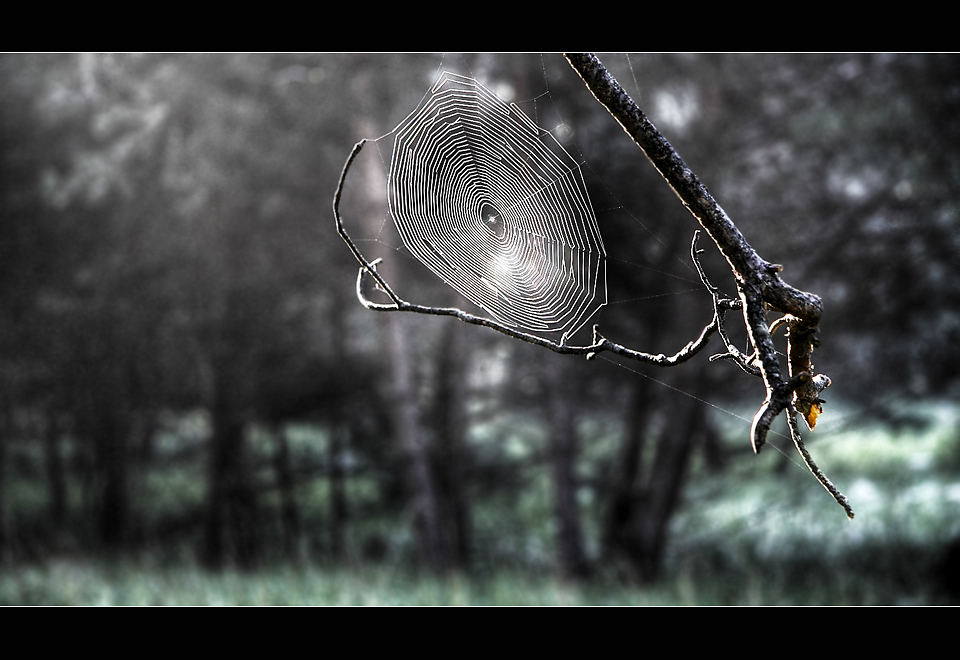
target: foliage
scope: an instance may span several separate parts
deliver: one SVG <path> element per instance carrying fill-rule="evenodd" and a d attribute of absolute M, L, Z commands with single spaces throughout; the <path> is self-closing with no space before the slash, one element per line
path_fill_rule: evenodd
<path fill-rule="evenodd" d="M 0 589 L 6 602 L 96 602 L 104 571 L 74 559 L 44 567 L 43 558 L 114 552 L 153 557 L 173 584 L 209 580 L 224 602 L 277 602 L 289 596 L 166 565 L 183 561 L 194 566 L 220 543 L 223 565 L 302 562 L 312 591 L 335 603 L 386 582 L 387 602 L 411 583 L 390 581 L 390 565 L 422 565 L 414 487 L 397 433 L 387 326 L 354 303 L 355 268 L 334 231 L 329 202 L 346 154 L 356 140 L 386 134 L 418 103 L 441 62 L 491 82 L 545 126 L 564 125 L 563 144 L 582 161 L 608 253 L 609 304 L 599 314 L 605 335 L 669 354 L 704 325 L 710 306 L 685 258 L 694 227 L 685 210 L 559 57 L 475 55 L 0 55 L 0 558 L 7 566 Z M 750 460 L 721 427 L 743 422 L 725 413 L 710 417 L 691 450 L 683 497 L 663 563 L 678 586 L 666 602 L 751 602 L 751 594 L 700 585 L 704 565 L 733 566 L 765 603 L 789 598 L 792 578 L 764 586 L 777 561 L 801 567 L 820 549 L 855 576 L 857 560 L 931 566 L 950 535 L 957 446 L 947 424 L 920 429 L 899 405 L 934 396 L 956 406 L 960 233 L 957 107 L 960 96 L 960 59 L 952 55 L 637 55 L 603 58 L 764 256 L 785 265 L 785 279 L 825 298 L 818 365 L 834 379 L 816 432 L 806 436 L 824 467 L 859 508 L 851 527 L 802 471 L 775 454 Z M 574 412 L 576 500 L 586 554 L 602 580 L 609 565 L 604 531 L 629 437 L 636 438 L 637 484 L 648 487 L 668 415 L 685 415 L 691 397 L 739 414 L 746 392 L 726 363 L 709 363 L 657 380 L 610 362 L 557 357 L 442 318 L 408 326 L 414 400 L 422 413 L 423 445 L 443 500 L 468 503 L 442 512 L 443 538 L 463 537 L 465 567 L 483 573 L 501 565 L 551 576 L 557 558 L 551 474 L 550 396 L 558 396 Z M 402 275 L 402 296 L 431 303 L 445 294 L 387 236 L 379 154 L 370 148 L 362 188 L 349 191 L 350 217 L 363 219 L 366 238 Z M 163 587 L 133 585 L 151 571 L 133 564 L 104 598 L 111 602 L 153 602 Z M 872 596 L 849 585 L 805 601 L 892 602 L 905 592 L 884 585 Z M 354 575 L 341 587 L 315 561 L 377 565 L 372 586 Z M 519 582 L 540 601 L 644 599 L 619 591 L 596 597 Z M 717 254 L 703 254 L 713 283 L 732 292 Z M 441 579 L 422 600 L 456 602 Z M 789 493 L 766 515 L 755 506 L 781 490 Z M 476 594 L 466 586 L 470 602 L 499 602 L 507 596 Z M 558 392 L 556 373 L 577 387 Z M 829 546 L 860 533 L 862 544 Z"/>

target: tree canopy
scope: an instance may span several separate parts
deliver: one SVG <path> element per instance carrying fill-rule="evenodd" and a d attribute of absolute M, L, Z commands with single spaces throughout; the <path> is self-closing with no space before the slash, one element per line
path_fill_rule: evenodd
<path fill-rule="evenodd" d="M 696 454 L 720 465 L 737 451 L 705 412 L 668 397 L 670 391 L 601 359 L 589 364 L 444 319 L 385 320 L 355 304 L 356 264 L 334 231 L 329 205 L 349 150 L 360 139 L 374 140 L 392 130 L 418 104 L 442 65 L 481 80 L 556 134 L 582 164 L 608 255 L 609 300 L 598 318 L 604 338 L 669 356 L 710 322 L 711 301 L 687 255 L 697 222 L 560 55 L 207 54 L 4 54 L 0 58 L 0 539 L 5 554 L 41 554 L 57 547 L 127 547 L 172 541 L 189 545 L 211 566 L 255 563 L 308 537 L 316 555 L 379 556 L 406 542 L 367 521 L 400 518 L 422 543 L 409 542 L 409 554 L 451 567 L 505 551 L 513 519 L 502 502 L 534 490 L 530 465 L 550 465 L 557 539 L 572 574 L 592 563 L 585 536 L 651 574 L 662 557 L 663 512 L 678 507 L 681 494 L 657 483 L 656 474 L 687 470 Z M 960 218 L 956 201 L 960 182 L 960 58 L 954 55 L 729 55 L 600 55 L 610 71 L 662 132 L 764 259 L 785 266 L 779 277 L 824 301 L 815 364 L 834 381 L 823 397 L 859 405 L 869 416 L 891 415 L 893 400 L 958 394 L 960 326 Z M 356 182 L 344 187 L 344 219 L 361 223 L 348 228 L 406 301 L 470 309 L 388 238 L 384 156 L 371 142 L 356 163 Z M 716 404 L 761 400 L 765 390 L 728 363 L 709 363 L 705 352 L 663 382 Z M 726 298 L 737 298 L 737 286 L 719 250 L 701 254 L 703 271 Z M 189 488 L 157 487 L 155 475 L 193 475 Z M 684 443 L 663 430 L 667 412 L 685 419 Z M 418 434 L 402 439 L 402 412 L 416 409 Z M 594 503 L 587 526 L 577 496 L 588 490 Z M 600 436 L 607 452 L 578 469 Z M 423 498 L 436 498 L 435 520 L 423 519 Z M 746 349 L 745 331 L 731 328 L 731 342 Z M 321 498 L 305 494 L 318 482 L 328 487 Z M 42 496 L 19 499 L 27 484 Z"/>

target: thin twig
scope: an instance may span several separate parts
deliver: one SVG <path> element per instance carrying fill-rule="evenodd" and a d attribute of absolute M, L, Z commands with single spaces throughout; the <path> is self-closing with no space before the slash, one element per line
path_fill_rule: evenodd
<path fill-rule="evenodd" d="M 362 269 L 369 273 L 376 281 L 379 286 L 393 301 L 398 308 L 402 302 L 376 270 L 376 262 L 372 263 L 368 262 L 347 233 L 343 225 L 339 209 L 344 183 L 352 163 L 359 154 L 367 140 L 361 140 L 354 146 L 345 163 L 335 193 L 333 201 L 333 210 L 338 233 L 348 246 L 357 260 L 361 265 Z M 360 282 L 358 277 L 357 291 L 360 298 L 364 300 L 360 294 Z"/>
<path fill-rule="evenodd" d="M 791 437 L 806 466 L 819 482 L 834 498 L 844 509 L 849 519 L 853 519 L 855 514 L 847 499 L 833 484 L 820 469 L 816 464 L 804 445 L 799 432 L 799 426 L 796 420 L 796 414 L 792 411 L 787 412 L 787 419 Z"/>
<path fill-rule="evenodd" d="M 750 375 L 761 376 L 759 369 L 752 364 L 753 358 L 741 352 L 730 340 L 721 321 L 718 325 L 718 333 L 728 352 L 711 356 L 710 360 L 726 359 L 732 361 L 744 371 Z M 696 231 L 691 251 L 691 258 L 696 267 L 700 279 L 712 296 L 715 310 L 722 306 L 729 309 L 742 309 L 743 303 L 739 300 L 721 298 L 719 289 L 709 281 L 698 257 L 703 250 L 696 250 L 696 242 L 699 235 L 699 230 Z"/>

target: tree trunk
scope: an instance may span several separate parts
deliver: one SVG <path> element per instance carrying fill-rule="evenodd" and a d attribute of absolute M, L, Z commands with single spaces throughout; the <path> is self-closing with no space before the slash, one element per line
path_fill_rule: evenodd
<path fill-rule="evenodd" d="M 281 508 L 280 514 L 284 549 L 285 554 L 288 559 L 296 563 L 300 562 L 303 558 L 301 550 L 302 532 L 301 517 L 294 490 L 294 480 L 292 471 L 289 446 L 285 427 L 281 425 L 279 429 L 275 429 L 272 434 L 275 442 L 275 450 L 273 461 L 277 488 L 280 496 Z"/>
<path fill-rule="evenodd" d="M 7 445 L 12 429 L 11 415 L 9 411 L 9 399 L 5 396 L 6 392 L 0 389 L 0 407 L 0 445 L 0 566 L 5 565 L 11 556 L 10 549 L 11 542 L 7 511 L 6 486 Z"/>
<path fill-rule="evenodd" d="M 96 438 L 98 474 L 100 480 L 98 523 L 99 538 L 109 549 L 121 546 L 125 540 L 129 523 L 128 488 L 127 470 L 128 464 L 126 428 L 117 420 L 104 419 Z"/>
<path fill-rule="evenodd" d="M 347 545 L 346 541 L 348 518 L 348 511 L 343 460 L 345 451 L 349 441 L 351 431 L 348 424 L 342 423 L 331 430 L 331 441 L 329 451 L 329 459 L 331 467 L 330 478 L 330 532 L 331 554 L 335 561 L 342 561 L 347 559 Z"/>
<path fill-rule="evenodd" d="M 629 543 L 630 520 L 633 516 L 642 475 L 642 462 L 648 433 L 647 428 L 652 408 L 650 404 L 650 380 L 634 378 L 626 408 L 625 431 L 616 466 L 616 471 L 613 476 L 608 508 L 604 525 L 604 552 L 614 561 L 626 560 L 626 572 L 634 575 L 637 571 L 625 550 Z"/>
<path fill-rule="evenodd" d="M 86 439 L 92 446 L 92 465 L 93 515 L 96 538 L 105 548 L 114 549 L 121 547 L 126 540 L 129 522 L 128 444 L 130 428 L 130 413 L 121 381 L 113 371 L 117 366 L 105 361 L 89 371 L 91 376 L 88 391 L 83 394 L 77 414 L 76 425 L 77 435 Z"/>
<path fill-rule="evenodd" d="M 554 490 L 554 510 L 559 558 L 562 575 L 569 579 L 583 578 L 590 572 L 584 549 L 582 528 L 580 524 L 575 467 L 577 453 L 576 412 L 579 408 L 575 395 L 576 389 L 566 364 L 562 359 L 554 358 L 549 367 L 550 381 L 548 385 L 549 449 Z"/>
<path fill-rule="evenodd" d="M 413 494 L 413 506 L 416 528 L 424 560 L 431 569 L 442 572 L 449 566 L 443 545 L 436 486 L 430 463 L 426 438 L 420 415 L 416 383 L 411 362 L 410 349 L 407 333 L 406 318 L 401 315 L 391 315 L 388 322 L 390 354 L 393 369 L 394 409 L 395 428 L 407 461 L 409 484 Z"/>
<path fill-rule="evenodd" d="M 49 492 L 49 516 L 57 529 L 62 529 L 66 516 L 66 483 L 63 458 L 60 449 L 60 432 L 55 413 L 51 412 L 47 416 L 43 431 L 44 445 L 44 464 Z"/>
<path fill-rule="evenodd" d="M 438 441 L 434 454 L 434 461 L 440 498 L 440 511 L 445 544 L 452 568 L 464 569 L 469 566 L 472 537 L 469 498 L 466 490 L 469 456 L 466 444 L 467 421 L 465 417 L 467 361 L 463 327 L 458 324 L 450 324 L 443 329 L 443 335 L 439 345 L 438 385 L 436 397 L 434 419 L 436 423 Z"/>
<path fill-rule="evenodd" d="M 212 430 L 209 447 L 208 480 L 208 504 L 203 561 L 210 569 L 221 569 L 233 562 L 240 568 L 252 568 L 259 558 L 258 519 L 256 496 L 247 462 L 245 442 L 245 421 L 237 406 L 229 401 L 231 380 L 222 373 L 214 373 L 213 378 L 213 404 L 210 408 L 212 419 Z"/>
<path fill-rule="evenodd" d="M 679 410 L 672 413 L 660 432 L 654 459 L 645 483 L 641 484 L 642 476 L 639 465 L 628 476 L 634 484 L 621 484 L 612 505 L 606 539 L 609 553 L 625 567 L 630 577 L 642 583 L 651 583 L 661 576 L 670 519 L 678 504 L 682 485 L 693 446 L 707 424 L 706 411 L 699 399 L 694 397 L 680 403 Z M 636 461 L 641 458 L 639 448 L 649 432 L 648 412 L 635 410 L 630 423 L 627 458 Z M 692 385 L 695 395 L 697 385 Z M 700 382 L 694 378 L 691 383 Z"/>

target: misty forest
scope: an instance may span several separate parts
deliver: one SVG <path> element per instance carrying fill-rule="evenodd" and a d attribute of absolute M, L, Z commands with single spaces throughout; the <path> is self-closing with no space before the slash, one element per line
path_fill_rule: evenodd
<path fill-rule="evenodd" d="M 0 604 L 948 604 L 960 600 L 960 57 L 952 54 L 598 54 L 600 63 L 694 175 L 675 180 L 570 59 L 558 54 L 0 54 Z M 698 205 L 708 197 L 761 259 L 758 279 L 745 276 Z M 770 281 L 817 305 L 811 318 L 782 300 Z M 703 185 L 685 197 L 683 182 Z"/>

